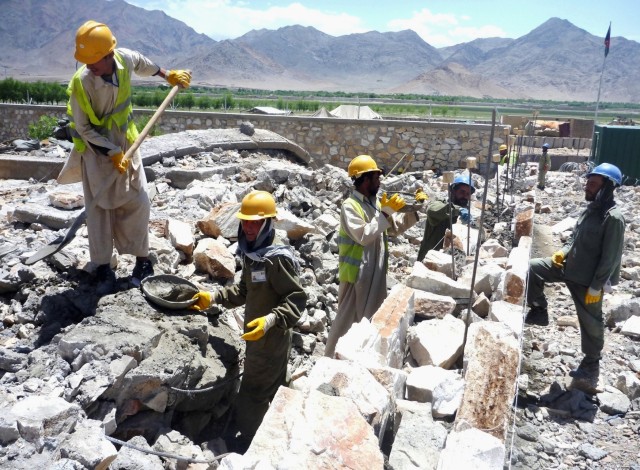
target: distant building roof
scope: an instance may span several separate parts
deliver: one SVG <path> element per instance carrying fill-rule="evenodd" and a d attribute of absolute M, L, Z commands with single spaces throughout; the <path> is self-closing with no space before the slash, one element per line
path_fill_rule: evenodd
<path fill-rule="evenodd" d="M 331 111 L 331 114 L 335 116 L 340 118 L 351 119 L 383 119 L 380 115 L 367 106 L 349 105 L 341 105 Z"/>
<path fill-rule="evenodd" d="M 292 111 L 282 110 L 272 107 L 265 106 L 263 107 L 255 107 L 250 110 L 250 112 L 258 114 L 279 115 L 290 115 Z"/>

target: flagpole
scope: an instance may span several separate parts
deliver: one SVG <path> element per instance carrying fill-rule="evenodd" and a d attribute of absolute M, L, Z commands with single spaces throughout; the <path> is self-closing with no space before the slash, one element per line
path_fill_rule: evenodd
<path fill-rule="evenodd" d="M 606 55 L 603 60 L 603 62 L 600 79 L 595 110 L 594 122 L 594 126 L 597 125 L 598 112 L 600 99 L 601 91 L 603 76 L 606 60 Z"/>
<path fill-rule="evenodd" d="M 588 160 L 590 161 L 594 157 L 595 132 L 595 128 L 597 124 L 599 105 L 601 93 L 601 90 L 606 60 L 609 51 L 610 43 L 611 21 L 605 38 L 605 52 L 601 72 L 595 110 L 591 150 Z"/>

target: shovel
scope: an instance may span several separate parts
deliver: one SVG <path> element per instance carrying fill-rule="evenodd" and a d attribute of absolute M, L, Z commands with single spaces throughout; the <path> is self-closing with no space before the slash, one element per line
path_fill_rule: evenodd
<path fill-rule="evenodd" d="M 64 237 L 60 237 L 48 245 L 42 248 L 24 262 L 25 265 L 31 265 L 52 255 L 58 252 L 73 240 L 79 228 L 85 223 L 87 210 L 85 209 L 74 221 Z M 132 145 L 125 154 L 124 159 L 127 160 L 131 158 L 158 119 L 177 94 L 180 88 L 179 86 L 174 86 L 170 92 L 153 115 Z M 120 174 L 114 170 L 94 197 L 89 207 L 89 211 L 94 208 L 105 190 L 110 187 Z"/>

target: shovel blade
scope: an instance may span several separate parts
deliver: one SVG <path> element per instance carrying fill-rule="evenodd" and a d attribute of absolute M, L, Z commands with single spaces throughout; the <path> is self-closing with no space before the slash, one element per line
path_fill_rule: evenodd
<path fill-rule="evenodd" d="M 60 243 L 48 245 L 44 247 L 39 250 L 33 255 L 22 263 L 26 265 L 31 265 L 60 251 L 68 243 L 62 242 Z"/>
<path fill-rule="evenodd" d="M 27 265 L 31 265 L 58 252 L 59 251 L 73 240 L 77 231 L 86 221 L 86 211 L 82 211 L 78 217 L 75 220 L 63 238 L 59 238 L 52 243 L 42 248 L 26 260 L 23 264 Z"/>

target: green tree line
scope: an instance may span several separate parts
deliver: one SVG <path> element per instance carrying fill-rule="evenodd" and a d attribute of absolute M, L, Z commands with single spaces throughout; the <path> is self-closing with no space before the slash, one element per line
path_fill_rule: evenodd
<path fill-rule="evenodd" d="M 278 90 L 272 91 L 266 90 L 218 87 L 212 88 L 195 86 L 178 94 L 173 103 L 173 108 L 182 109 L 243 111 L 260 106 L 270 106 L 301 113 L 315 112 L 322 106 L 332 109 L 346 99 L 353 103 L 353 99 L 362 100 L 378 113 L 387 115 L 446 116 L 457 116 L 461 114 L 473 115 L 470 109 L 462 112 L 461 108 L 466 103 L 477 103 L 474 112 L 483 107 L 482 114 L 486 114 L 491 107 L 506 107 L 510 105 L 522 109 L 538 108 L 545 109 L 563 108 L 567 110 L 586 110 L 595 103 L 573 101 L 562 103 L 546 100 L 481 99 L 468 97 L 409 94 L 388 94 Z M 11 77 L 0 81 L 0 102 L 36 104 L 63 104 L 67 102 L 66 84 L 45 82 L 22 82 Z M 132 100 L 134 106 L 141 108 L 155 108 L 160 105 L 170 90 L 165 84 L 161 86 L 134 86 Z M 639 109 L 636 103 L 600 103 L 601 111 L 628 110 Z"/>
<path fill-rule="evenodd" d="M 67 102 L 66 87 L 57 83 L 44 82 L 40 81 L 34 82 L 23 82 L 10 78 L 0 81 L 0 101 L 11 103 L 46 104 L 52 105 Z"/>

